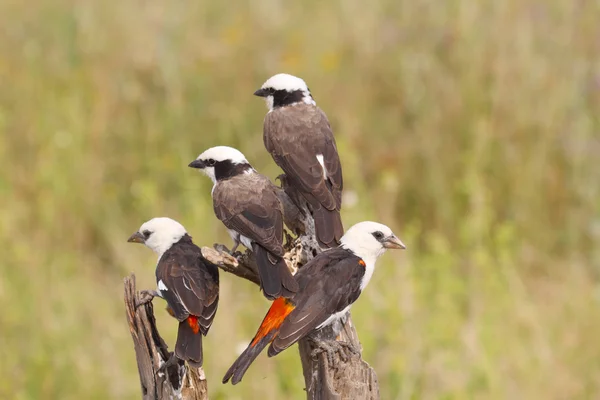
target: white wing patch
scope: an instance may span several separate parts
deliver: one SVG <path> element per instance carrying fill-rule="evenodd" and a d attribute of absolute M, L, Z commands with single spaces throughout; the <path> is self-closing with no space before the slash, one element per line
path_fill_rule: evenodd
<path fill-rule="evenodd" d="M 316 157 L 319 163 L 322 167 L 323 171 L 323 177 L 326 181 L 327 177 L 327 171 L 324 162 L 324 158 L 322 154 L 317 154 Z"/>
<path fill-rule="evenodd" d="M 159 280 L 158 285 L 158 290 L 161 291 L 168 291 L 168 289 L 162 280 Z"/>

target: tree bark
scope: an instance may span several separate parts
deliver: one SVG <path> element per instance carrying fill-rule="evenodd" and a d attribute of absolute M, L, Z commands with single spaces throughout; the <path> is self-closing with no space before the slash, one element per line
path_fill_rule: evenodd
<path fill-rule="evenodd" d="M 208 400 L 207 382 L 202 368 L 191 368 L 181 360 L 161 371 L 161 367 L 169 358 L 171 354 L 168 350 L 167 345 L 158 333 L 154 316 L 152 301 L 136 308 L 140 300 L 139 292 L 136 291 L 136 284 L 135 275 L 124 278 L 124 296 L 127 320 L 134 344 L 142 392 L 142 399 L 147 400 L 180 399 L 187 400 Z"/>
<path fill-rule="evenodd" d="M 352 323 L 351 316 L 348 312 L 339 327 L 326 327 L 313 334 L 311 338 L 304 338 L 299 343 L 299 349 L 307 392 L 307 398 L 313 400 L 375 399 L 379 399 L 379 388 L 376 373 L 361 357 L 361 353 L 355 354 L 334 353 L 333 357 L 321 348 L 328 342 L 336 340 L 349 343 L 356 349 L 361 350 L 357 333 Z"/>

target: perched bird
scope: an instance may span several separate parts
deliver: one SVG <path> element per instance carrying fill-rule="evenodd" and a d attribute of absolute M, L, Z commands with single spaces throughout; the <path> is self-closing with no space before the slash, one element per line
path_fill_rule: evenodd
<path fill-rule="evenodd" d="M 176 344 L 174 353 L 175 357 L 188 362 L 191 366 L 196 367 L 202 366 L 203 359 L 201 334 L 205 336 L 208 332 L 217 311 L 219 294 L 219 277 L 218 268 L 203 257 L 200 248 L 193 243 L 191 238 L 181 224 L 169 218 L 153 218 L 141 226 L 127 241 L 143 244 L 158 254 L 158 261 L 156 269 L 157 291 L 144 291 L 146 298 L 144 302 L 148 302 L 155 296 L 163 297 L 167 302 L 169 313 L 179 321 L 179 325 Z M 168 362 L 176 361 L 173 357 Z"/>
<path fill-rule="evenodd" d="M 277 74 L 266 81 L 253 95 L 265 98 L 269 111 L 264 120 L 263 137 L 265 146 L 278 166 L 284 171 L 291 188 L 299 193 L 306 201 L 315 223 L 316 235 L 320 246 L 325 248 L 337 246 L 344 231 L 340 215 L 343 185 L 342 170 L 334 137 L 327 116 L 316 104 L 304 80 L 288 74 Z M 296 193 L 289 193 L 290 198 L 297 199 Z"/>
<path fill-rule="evenodd" d="M 358 298 L 372 277 L 376 261 L 387 249 L 405 249 L 404 245 L 387 226 L 378 223 L 366 221 L 352 226 L 341 239 L 341 246 L 321 253 L 301 268 L 295 276 L 299 284 L 299 290 L 291 299 L 279 298 L 273 302 L 253 339 L 245 350 L 226 373 L 222 383 L 228 382 L 231 378 L 233 384 L 238 383 L 250 365 L 262 350 L 269 344 L 268 357 L 276 355 L 312 332 L 333 323 L 344 315 Z"/>
<path fill-rule="evenodd" d="M 254 253 L 257 263 L 261 287 L 265 296 L 270 299 L 281 297 L 290 297 L 299 288 L 284 259 L 283 238 L 283 215 L 282 206 L 276 192 L 276 188 L 268 178 L 254 170 L 241 152 L 236 149 L 225 146 L 216 146 L 205 151 L 189 164 L 190 167 L 199 169 L 214 182 L 212 193 L 214 211 L 218 219 L 223 222 L 234 242 L 232 254 L 240 242 Z"/>

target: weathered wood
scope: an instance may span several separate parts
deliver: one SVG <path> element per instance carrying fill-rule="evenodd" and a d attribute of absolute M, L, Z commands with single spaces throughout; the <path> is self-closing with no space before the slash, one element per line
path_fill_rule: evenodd
<path fill-rule="evenodd" d="M 176 363 L 166 368 L 166 371 L 160 371 L 161 367 L 171 355 L 166 344 L 158 332 L 153 312 L 152 301 L 136 308 L 140 301 L 139 292 L 136 291 L 135 275 L 124 278 L 124 296 L 126 311 L 126 315 L 133 341 L 140 378 L 143 400 L 179 399 L 188 400 L 208 400 L 207 383 L 203 369 L 190 367 L 180 360 Z"/>
<path fill-rule="evenodd" d="M 360 343 L 349 312 L 339 326 L 324 327 L 309 338 L 302 339 L 299 343 L 299 349 L 305 381 L 308 399 L 328 400 L 333 399 L 339 400 L 350 399 L 379 399 L 379 388 L 376 373 L 361 357 Z M 323 348 L 330 342 L 335 341 L 350 343 L 359 353 L 354 354 L 334 347 L 334 352 L 329 352 Z"/>

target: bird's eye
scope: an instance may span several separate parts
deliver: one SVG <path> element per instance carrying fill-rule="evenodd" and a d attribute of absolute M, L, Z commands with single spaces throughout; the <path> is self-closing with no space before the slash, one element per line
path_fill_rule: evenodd
<path fill-rule="evenodd" d="M 372 233 L 374 237 L 378 240 L 382 240 L 384 238 L 384 234 L 380 231 L 377 231 Z"/>
<path fill-rule="evenodd" d="M 148 230 L 144 230 L 142 233 L 146 239 L 148 239 L 152 233 L 153 232 L 151 232 Z"/>
<path fill-rule="evenodd" d="M 210 166 L 214 166 L 215 162 L 215 160 L 211 158 L 212 159 L 208 159 L 207 162 L 207 164 Z"/>

